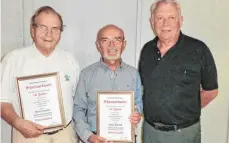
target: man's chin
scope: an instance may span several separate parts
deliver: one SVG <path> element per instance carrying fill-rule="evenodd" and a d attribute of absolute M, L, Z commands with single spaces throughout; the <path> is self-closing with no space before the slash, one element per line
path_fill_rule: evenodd
<path fill-rule="evenodd" d="M 50 51 L 54 50 L 56 48 L 52 45 L 46 45 L 45 48 Z"/>
<path fill-rule="evenodd" d="M 113 61 L 118 60 L 121 58 L 118 56 L 108 56 L 103 58 L 106 58 L 104 59 L 111 60 L 115 60 Z"/>

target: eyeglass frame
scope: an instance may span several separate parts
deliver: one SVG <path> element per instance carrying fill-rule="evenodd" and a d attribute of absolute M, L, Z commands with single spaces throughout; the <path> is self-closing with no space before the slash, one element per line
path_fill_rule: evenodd
<path fill-rule="evenodd" d="M 56 34 L 60 34 L 62 31 L 63 33 L 63 31 L 66 26 L 67 25 L 62 25 L 64 26 L 56 27 L 51 27 L 51 32 Z M 43 33 L 47 33 L 49 29 L 49 27 L 45 25 L 41 24 L 33 23 L 32 26 L 35 27 L 40 28 L 41 31 L 42 27 L 45 28 L 45 31 L 41 32 Z M 55 29 L 59 31 L 57 32 L 53 32 L 56 30 L 52 30 Z"/>
<path fill-rule="evenodd" d="M 125 43 L 125 39 L 121 37 L 115 37 L 114 39 L 110 39 L 106 37 L 102 37 L 104 38 L 100 38 L 98 42 L 101 44 L 103 44 L 107 45 L 111 44 L 111 42 L 115 44 L 116 45 L 121 45 L 124 41 Z M 108 41 L 105 41 L 106 40 Z"/>

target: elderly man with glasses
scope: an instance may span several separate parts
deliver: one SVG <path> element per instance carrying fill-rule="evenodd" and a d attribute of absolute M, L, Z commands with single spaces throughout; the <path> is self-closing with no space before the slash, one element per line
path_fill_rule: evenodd
<path fill-rule="evenodd" d="M 101 60 L 87 67 L 81 72 L 79 80 L 76 91 L 76 95 L 74 101 L 73 118 L 76 124 L 75 129 L 81 140 L 86 143 L 93 143 L 106 142 L 107 139 L 97 135 L 96 118 L 96 99 L 97 91 L 126 91 L 130 90 L 134 91 L 135 111 L 130 117 L 130 122 L 136 125 L 140 121 L 141 117 L 142 107 L 141 84 L 140 77 L 138 71 L 133 67 L 125 63 L 121 60 L 121 55 L 126 45 L 126 43 L 123 30 L 118 27 L 114 25 L 107 25 L 100 29 L 97 35 L 96 46 L 101 55 Z"/>
<path fill-rule="evenodd" d="M 9 124 L 13 127 L 13 134 L 12 143 L 62 143 L 64 142 L 69 143 L 76 143 L 77 141 L 75 134 L 72 127 L 72 118 L 73 100 L 79 72 L 79 67 L 77 62 L 71 53 L 60 49 L 56 49 L 56 45 L 59 43 L 63 29 L 63 23 L 61 15 L 52 8 L 48 6 L 43 6 L 38 9 L 32 17 L 30 26 L 31 34 L 34 44 L 31 46 L 24 48 L 17 49 L 7 54 L 2 61 L 2 66 L 1 85 L 2 89 L 1 96 L 1 117 Z M 25 76 L 45 74 L 57 72 L 59 73 L 60 85 L 62 92 L 63 106 L 65 113 L 66 124 L 61 127 L 45 130 L 46 127 L 28 120 L 24 120 L 21 115 L 22 111 L 20 107 L 20 99 L 18 98 L 18 94 L 16 82 L 16 78 Z M 49 105 L 49 102 L 45 103 Z M 24 108 L 30 108 L 29 106 Z"/>

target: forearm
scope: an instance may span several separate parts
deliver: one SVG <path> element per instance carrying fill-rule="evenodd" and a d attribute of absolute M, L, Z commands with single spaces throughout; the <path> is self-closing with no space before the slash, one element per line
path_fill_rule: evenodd
<path fill-rule="evenodd" d="M 203 108 L 207 106 L 217 95 L 218 94 L 218 90 L 216 89 L 214 90 L 208 91 L 202 90 L 200 91 L 201 103 L 201 108 Z"/>
<path fill-rule="evenodd" d="M 143 104 L 142 106 L 142 102 L 139 98 L 139 100 L 135 100 L 135 104 L 137 108 L 137 113 L 138 111 L 141 115 L 142 114 Z"/>
<path fill-rule="evenodd" d="M 2 119 L 3 119 L 9 124 L 12 126 L 13 126 L 13 121 L 14 123 L 15 119 L 20 118 L 15 111 L 13 105 L 11 103 L 1 102 L 1 115 Z"/>
<path fill-rule="evenodd" d="M 74 129 L 81 139 L 85 142 L 87 142 L 87 141 L 89 137 L 92 133 L 92 131 L 90 131 L 90 126 L 87 122 L 87 117 L 85 116 L 86 110 L 86 108 L 84 108 L 78 105 L 79 104 L 74 104 L 73 113 L 73 119 L 75 123 L 75 127 Z"/>
<path fill-rule="evenodd" d="M 140 79 L 140 77 L 141 76 L 137 75 L 136 85 L 135 94 L 135 104 L 137 108 L 137 111 L 142 114 L 143 107 L 142 98 L 142 87 Z"/>

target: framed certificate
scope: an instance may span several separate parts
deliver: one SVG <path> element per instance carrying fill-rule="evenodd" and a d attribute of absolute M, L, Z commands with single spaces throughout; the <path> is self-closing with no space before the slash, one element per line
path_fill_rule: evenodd
<path fill-rule="evenodd" d="M 135 133 L 134 132 L 134 128 L 129 118 L 130 116 L 134 111 L 134 91 L 98 91 L 97 94 L 97 134 L 105 138 L 109 141 L 118 142 L 133 142 L 134 140 Z"/>
<path fill-rule="evenodd" d="M 57 73 L 50 73 L 46 74 L 34 75 L 30 76 L 18 77 L 16 79 L 17 81 L 18 93 L 20 101 L 21 110 L 22 118 L 30 121 L 47 127 L 46 129 L 64 126 L 65 124 L 65 117 L 62 98 L 59 78 L 59 74 Z"/>

